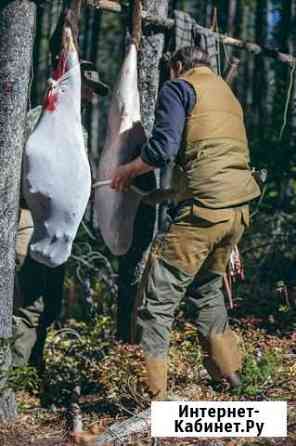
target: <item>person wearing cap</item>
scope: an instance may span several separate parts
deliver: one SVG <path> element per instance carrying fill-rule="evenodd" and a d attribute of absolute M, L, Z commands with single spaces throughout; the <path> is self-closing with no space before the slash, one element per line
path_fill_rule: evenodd
<path fill-rule="evenodd" d="M 42 372 L 43 368 L 43 353 L 48 327 L 57 320 L 61 312 L 63 295 L 65 272 L 65 264 L 52 269 L 32 259 L 28 252 L 29 243 L 33 230 L 33 223 L 30 211 L 26 207 L 26 203 L 21 198 L 19 225 L 16 248 L 16 264 L 17 268 L 15 294 L 13 325 L 14 329 L 13 362 L 13 367 L 22 367 L 29 363 Z M 81 61 L 81 103 L 82 119 L 87 105 L 91 100 L 94 94 L 104 96 L 108 94 L 109 88 L 100 79 L 94 63 L 86 61 Z M 43 106 L 37 106 L 29 112 L 27 118 L 26 133 L 27 139 L 38 122 Z M 83 133 L 86 151 L 88 151 L 88 136 L 86 130 L 83 126 Z"/>
<path fill-rule="evenodd" d="M 174 200 L 169 229 L 154 241 L 139 290 L 138 324 L 140 341 L 144 351 L 149 388 L 153 398 L 162 400 L 167 398 L 167 379 L 169 340 L 175 312 L 185 294 L 192 305 L 192 316 L 196 325 L 198 336 L 204 355 L 204 365 L 214 380 L 226 380 L 233 386 L 239 385 L 239 371 L 242 365 L 242 358 L 236 337 L 229 324 L 222 290 L 223 279 L 232 250 L 240 240 L 249 222 L 249 202 L 260 195 L 260 190 L 251 173 L 249 162 L 250 156 L 242 108 L 227 83 L 212 71 L 207 52 L 198 47 L 185 47 L 175 53 L 170 62 L 171 80 L 165 83 L 160 91 L 154 126 L 150 140 L 143 146 L 140 156 L 130 163 L 118 167 L 113 174 L 112 187 L 118 191 L 125 191 L 134 177 L 167 165 L 173 160 L 175 165 L 171 191 L 163 193 L 165 198 L 169 192 Z"/>

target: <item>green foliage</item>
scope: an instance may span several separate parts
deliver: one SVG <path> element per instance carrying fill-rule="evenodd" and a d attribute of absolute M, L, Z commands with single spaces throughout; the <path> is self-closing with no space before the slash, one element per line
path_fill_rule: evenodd
<path fill-rule="evenodd" d="M 127 406 L 131 409 L 136 406 L 145 407 L 149 402 L 143 353 L 139 347 L 123 344 L 116 342 L 113 336 L 113 324 L 110 318 L 99 317 L 93 327 L 84 323 L 72 323 L 70 328 L 79 333 L 80 339 L 74 339 L 69 331 L 69 336 L 63 337 L 52 332 L 49 339 L 49 344 L 46 350 L 46 370 L 44 378 L 44 390 L 43 401 L 47 403 L 66 404 L 70 397 L 71 392 L 76 385 L 81 386 L 82 394 L 87 395 L 95 394 L 110 405 L 114 402 Z M 197 344 L 195 327 L 186 323 L 182 330 L 175 330 L 172 334 L 172 345 L 169 361 L 171 385 L 182 387 L 189 385 L 195 380 L 201 367 L 201 354 Z"/>
<path fill-rule="evenodd" d="M 242 2 L 244 6 L 246 6 L 250 7 L 255 8 L 257 4 L 257 0 L 243 0 Z"/>
<path fill-rule="evenodd" d="M 277 61 L 268 65 L 258 64 L 258 73 L 248 73 L 246 68 L 253 59 L 240 52 L 242 67 L 238 81 L 238 95 L 244 96 L 244 88 L 249 92 L 246 117 L 251 124 L 249 133 L 253 165 L 266 168 L 270 171 L 265 197 L 253 224 L 242 245 L 243 259 L 246 265 L 247 280 L 239 289 L 243 296 L 237 316 L 246 318 L 252 317 L 266 321 L 271 314 L 276 318 L 275 330 L 291 328 L 296 311 L 280 304 L 273 292 L 273 283 L 278 280 L 291 281 L 295 275 L 296 252 L 295 247 L 295 198 L 296 194 L 294 141 L 291 137 L 291 123 L 289 118 L 283 140 L 279 141 L 279 134 L 282 123 L 287 91 L 288 68 Z M 80 385 L 83 394 L 97 394 L 109 401 L 124 400 L 141 402 L 141 395 L 145 394 L 145 372 L 142 354 L 138 348 L 124 346 L 114 341 L 115 300 L 114 296 L 115 274 L 118 261 L 109 254 L 101 241 L 92 239 L 81 225 L 74 247 L 72 257 L 68 263 L 66 288 L 89 277 L 96 311 L 93 318 L 86 322 L 85 301 L 82 291 L 78 291 L 79 298 L 70 316 L 84 322 L 70 322 L 69 328 L 78 333 L 79 338 L 69 331 L 62 334 L 51 331 L 46 350 L 46 369 L 44 379 L 44 394 L 48 402 L 63 404 L 67 402 L 75 385 Z M 81 48 L 84 58 L 91 58 L 97 65 L 103 78 L 113 87 L 124 52 L 124 21 L 120 15 L 97 12 L 95 18 L 85 9 L 81 21 Z M 172 335 L 172 347 L 170 353 L 170 379 L 175 385 L 183 387 L 195 381 L 202 364 L 195 328 L 185 323 L 183 314 L 180 323 Z M 267 351 L 259 359 L 253 352 L 247 353 L 242 376 L 243 384 L 239 394 L 254 397 L 261 394 L 277 376 L 281 361 L 279 353 Z M 54 15 L 49 2 L 41 19 L 36 52 L 38 56 L 35 80 L 39 86 L 33 90 L 39 96 L 33 98 L 33 102 L 40 103 L 48 71 L 48 51 L 50 20 Z M 247 22 L 246 15 L 255 12 L 259 2 L 255 0 L 244 0 L 239 3 L 235 33 L 247 40 L 254 40 L 255 34 L 262 35 L 261 45 L 266 45 L 262 32 L 254 27 L 266 29 L 266 15 L 255 19 L 253 29 L 242 29 Z M 12 370 L 10 381 L 14 389 L 36 392 L 40 383 L 35 370 L 28 368 Z M 99 128 L 89 121 L 90 139 L 96 150 L 103 145 L 107 114 L 110 98 L 99 98 L 100 121 Z M 177 8 L 196 13 L 197 20 L 202 23 L 202 2 L 181 1 L 175 2 Z M 219 7 L 219 16 L 225 17 L 225 28 L 227 24 L 229 2 L 215 2 Z M 254 87 L 256 75 L 262 82 L 261 86 L 268 94 L 262 99 Z M 270 87 L 267 66 L 274 75 L 275 86 Z M 281 33 L 286 35 L 286 27 L 280 22 Z M 123 0 L 126 7 L 131 1 Z M 99 27 L 96 34 L 94 24 Z"/>
<path fill-rule="evenodd" d="M 84 222 L 80 226 L 79 230 L 74 242 L 71 256 L 67 264 L 65 286 L 66 291 L 75 288 L 76 299 L 68 310 L 67 318 L 74 318 L 78 320 L 88 321 L 98 313 L 104 315 L 113 317 L 115 313 L 114 303 L 117 290 L 116 280 L 117 260 L 115 257 L 111 256 L 100 237 L 95 237 Z"/>
<path fill-rule="evenodd" d="M 169 365 L 171 380 L 174 384 L 174 386 L 179 385 L 184 386 L 188 385 L 194 381 L 198 375 L 199 371 L 202 366 L 202 360 L 201 349 L 200 351 L 197 335 L 197 330 L 195 326 L 185 322 L 181 319 L 176 330 L 173 331 L 170 351 L 169 356 Z"/>
<path fill-rule="evenodd" d="M 281 363 L 280 357 L 278 353 L 274 351 L 268 351 L 258 358 L 253 354 L 248 354 L 245 359 L 243 367 L 241 379 L 242 381 L 242 387 L 237 391 L 241 395 L 252 397 L 260 396 L 267 386 L 271 384 L 276 378 L 279 372 L 279 367 Z"/>
<path fill-rule="evenodd" d="M 121 0 L 121 5 L 125 7 L 128 7 L 131 3 L 131 1 L 129 0 Z"/>
<path fill-rule="evenodd" d="M 83 394 L 95 393 L 99 391 L 101 387 L 100 380 L 100 364 L 102 360 L 108 353 L 113 343 L 113 335 L 114 327 L 109 317 L 100 316 L 91 324 L 73 322 L 67 329 L 56 332 L 51 332 L 46 350 L 46 368 L 43 379 L 44 392 L 43 401 L 48 403 L 63 404 L 68 402 L 72 391 L 75 386 L 80 386 Z"/>
<path fill-rule="evenodd" d="M 27 366 L 29 367 L 23 367 L 11 368 L 9 372 L 8 382 L 12 389 L 16 391 L 24 391 L 28 392 L 32 394 L 36 394 L 39 392 L 40 384 L 40 379 L 36 368 Z"/>
<path fill-rule="evenodd" d="M 291 302 L 291 306 L 285 305 L 280 305 L 278 309 L 278 321 L 279 325 L 283 332 L 288 329 L 292 332 L 296 332 L 296 302 Z"/>

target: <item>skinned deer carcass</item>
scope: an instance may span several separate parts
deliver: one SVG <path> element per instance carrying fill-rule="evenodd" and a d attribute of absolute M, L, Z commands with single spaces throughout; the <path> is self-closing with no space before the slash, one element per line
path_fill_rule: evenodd
<path fill-rule="evenodd" d="M 146 142 L 145 133 L 141 123 L 137 68 L 137 50 L 133 43 L 129 49 L 120 73 L 112 98 L 108 119 L 108 125 L 106 141 L 101 156 L 97 172 L 97 185 L 95 196 L 95 202 L 98 225 L 105 243 L 114 255 L 124 255 L 130 248 L 133 237 L 133 230 L 136 214 L 142 197 L 132 189 L 126 192 L 118 192 L 111 189 L 110 185 L 106 184 L 100 187 L 100 184 L 108 183 L 116 167 L 132 160 L 139 154 L 139 149 Z"/>
<path fill-rule="evenodd" d="M 66 28 L 68 44 L 61 55 L 59 64 L 60 72 L 49 91 L 39 120 L 25 147 L 23 167 L 23 195 L 32 214 L 34 225 L 34 230 L 30 245 L 30 254 L 33 259 L 50 267 L 56 267 L 65 262 L 71 254 L 72 244 L 85 211 L 89 199 L 91 187 L 91 178 L 90 169 L 84 145 L 81 120 L 81 76 L 78 55 L 73 42 L 70 28 Z"/>

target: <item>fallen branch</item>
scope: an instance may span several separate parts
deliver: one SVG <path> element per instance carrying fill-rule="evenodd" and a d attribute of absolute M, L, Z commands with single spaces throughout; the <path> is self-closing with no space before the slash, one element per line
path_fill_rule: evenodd
<path fill-rule="evenodd" d="M 287 64 L 292 65 L 296 64 L 296 58 L 289 54 L 283 53 L 275 49 L 264 47 L 252 42 L 244 41 L 225 35 L 219 33 L 213 32 L 216 39 L 221 41 L 224 45 L 246 50 L 251 53 L 274 59 Z M 126 8 L 116 1 L 104 0 L 86 0 L 89 5 L 101 10 L 106 11 L 120 13 L 125 12 Z M 173 29 L 175 25 L 174 19 L 162 19 L 156 16 L 150 15 L 143 10 L 142 15 L 143 20 L 147 24 L 153 25 L 159 28 L 163 28 L 166 30 Z M 201 32 L 202 34 L 209 30 L 197 24 L 197 30 Z"/>
<path fill-rule="evenodd" d="M 142 436 L 150 434 L 151 422 L 151 413 L 149 408 L 147 410 L 126 420 L 122 422 L 118 422 L 112 425 L 102 434 L 96 437 L 96 446 L 102 446 L 114 442 L 115 440 L 123 442 L 131 441 L 132 440 L 136 440 L 136 436 Z"/>

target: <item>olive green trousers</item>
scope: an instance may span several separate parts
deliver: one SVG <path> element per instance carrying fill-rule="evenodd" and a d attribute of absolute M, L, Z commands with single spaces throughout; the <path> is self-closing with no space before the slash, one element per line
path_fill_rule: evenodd
<path fill-rule="evenodd" d="M 31 360 L 32 365 L 42 366 L 44 345 L 46 340 L 47 330 L 53 322 L 57 320 L 61 313 L 62 308 L 65 268 L 65 264 L 53 269 L 34 261 L 28 254 L 20 270 L 17 274 L 18 281 L 22 296 L 23 301 L 21 306 L 15 309 L 14 314 L 14 333 L 15 341 L 13 347 L 13 362 L 14 366 L 24 366 Z"/>
<path fill-rule="evenodd" d="M 222 289 L 223 277 L 233 248 L 239 241 L 246 227 L 249 223 L 249 211 L 247 206 L 228 209 L 216 210 L 201 208 L 191 203 L 179 208 L 167 233 L 157 238 L 153 244 L 144 274 L 139 288 L 137 310 L 137 322 L 139 339 L 144 351 L 146 358 L 153 360 L 157 358 L 162 361 L 167 357 L 169 346 L 170 333 L 174 319 L 175 312 L 181 300 L 186 294 L 196 311 L 196 324 L 199 338 L 204 354 L 204 363 L 210 374 L 215 378 L 220 378 L 236 371 L 241 367 L 241 356 L 237 343 L 236 337 L 229 327 Z"/>
<path fill-rule="evenodd" d="M 65 264 L 55 268 L 50 268 L 33 260 L 28 253 L 28 249 L 33 230 L 33 222 L 30 211 L 21 208 L 16 247 L 16 258 L 17 270 L 15 278 L 14 313 L 13 323 L 14 341 L 12 350 L 13 354 L 13 366 L 20 367 L 27 365 L 30 359 L 31 364 L 41 368 L 43 363 L 43 352 L 48 328 L 60 315 L 62 307 L 65 270 Z"/>

